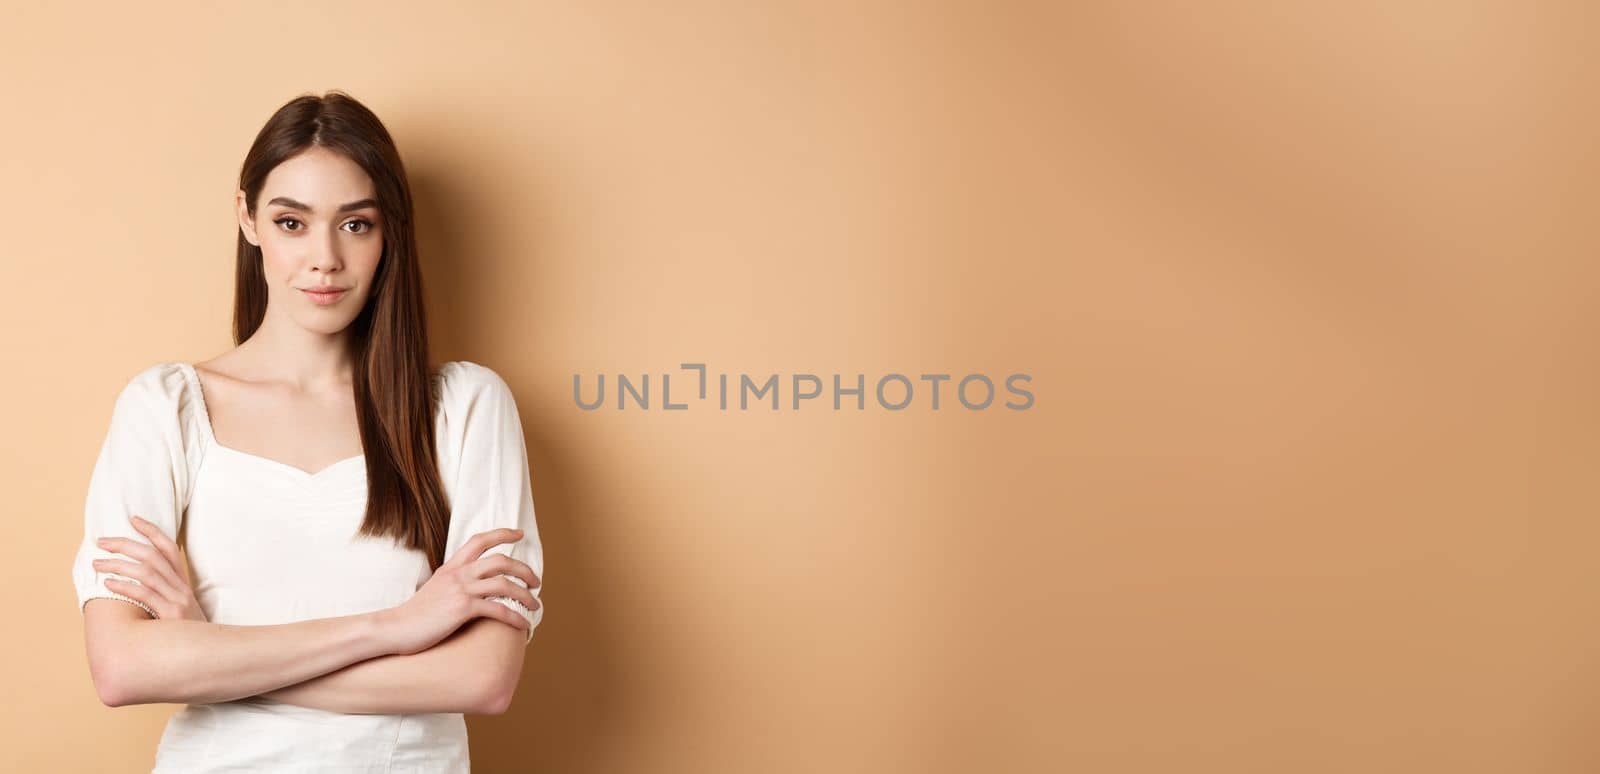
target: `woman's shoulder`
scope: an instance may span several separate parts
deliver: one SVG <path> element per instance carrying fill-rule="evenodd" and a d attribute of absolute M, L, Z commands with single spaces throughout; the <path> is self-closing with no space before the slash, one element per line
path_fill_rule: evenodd
<path fill-rule="evenodd" d="M 149 441 L 162 440 L 172 446 L 181 448 L 196 461 L 203 452 L 207 439 L 204 411 L 192 366 L 183 361 L 161 361 L 140 368 L 129 376 L 116 396 L 113 406 L 112 424 Z"/>
<path fill-rule="evenodd" d="M 167 406 L 178 407 L 186 403 L 190 387 L 190 376 L 187 364 L 179 361 L 162 361 L 142 367 L 127 377 L 118 394 L 118 402 L 132 402 L 147 406 Z"/>
<path fill-rule="evenodd" d="M 509 386 L 499 374 L 488 366 L 468 360 L 456 360 L 442 363 L 435 373 L 435 377 L 445 397 L 465 399 L 488 392 L 510 392 Z"/>
<path fill-rule="evenodd" d="M 438 423 L 441 430 L 450 433 L 464 432 L 469 425 L 504 422 L 507 417 L 516 418 L 518 414 L 511 388 L 498 372 L 488 366 L 472 361 L 458 360 L 443 363 L 436 372 L 436 388 L 438 392 Z"/>

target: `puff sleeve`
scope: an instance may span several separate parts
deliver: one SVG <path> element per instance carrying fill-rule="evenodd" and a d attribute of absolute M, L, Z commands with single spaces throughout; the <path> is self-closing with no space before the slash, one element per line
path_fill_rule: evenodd
<path fill-rule="evenodd" d="M 492 369 L 469 361 L 450 361 L 441 367 L 441 391 L 437 441 L 451 513 L 445 555 L 448 561 L 468 539 L 481 532 L 503 527 L 523 529 L 523 537 L 516 542 L 491 546 L 482 556 L 500 552 L 529 565 L 543 582 L 544 572 L 542 547 L 537 530 L 526 446 L 519 413 L 508 384 Z M 532 611 L 515 599 L 497 596 L 488 598 L 516 610 L 530 622 L 525 643 L 529 642 L 544 613 L 539 587 L 531 591 L 540 605 Z M 522 579 L 506 575 L 516 584 L 526 587 Z"/>
<path fill-rule="evenodd" d="M 107 588 L 104 580 L 112 577 L 132 583 L 139 581 L 118 574 L 96 571 L 91 562 L 104 558 L 132 558 L 99 547 L 95 541 L 103 537 L 125 537 L 149 544 L 149 540 L 135 530 L 128 516 L 139 515 L 176 540 L 186 503 L 190 476 L 188 444 L 193 436 L 184 429 L 186 413 L 193 410 L 185 392 L 186 381 L 178 363 L 162 363 L 142 370 L 125 384 L 114 401 L 110 423 L 91 474 L 84 509 L 84 533 L 73 562 L 73 578 L 81 614 L 90 598 L 111 598 L 137 605 L 153 618 L 155 614 L 148 606 Z"/>

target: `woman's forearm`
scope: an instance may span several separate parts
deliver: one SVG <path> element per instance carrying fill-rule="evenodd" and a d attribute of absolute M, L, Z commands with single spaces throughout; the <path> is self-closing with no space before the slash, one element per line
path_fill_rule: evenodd
<path fill-rule="evenodd" d="M 497 714 L 504 711 L 514 691 L 525 651 L 523 631 L 491 619 L 476 619 L 427 650 L 407 655 L 390 654 L 359 662 L 294 685 L 266 692 L 262 697 L 284 703 L 342 713 L 369 714 L 457 712 L 479 714 Z"/>
<path fill-rule="evenodd" d="M 244 626 L 180 619 L 139 619 L 126 621 L 115 637 L 98 646 L 115 651 L 91 655 L 110 667 L 109 684 L 102 692 L 113 706 L 149 703 L 214 703 L 243 698 L 304 681 L 391 652 L 383 633 L 385 611 L 310 620 L 288 624 Z"/>

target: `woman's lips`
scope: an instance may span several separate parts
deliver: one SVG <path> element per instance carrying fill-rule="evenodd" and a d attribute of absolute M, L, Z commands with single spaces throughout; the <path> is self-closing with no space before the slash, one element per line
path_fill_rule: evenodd
<path fill-rule="evenodd" d="M 316 304 L 325 306 L 336 303 L 344 297 L 347 293 L 349 289 L 311 289 L 301 288 L 301 291 Z"/>

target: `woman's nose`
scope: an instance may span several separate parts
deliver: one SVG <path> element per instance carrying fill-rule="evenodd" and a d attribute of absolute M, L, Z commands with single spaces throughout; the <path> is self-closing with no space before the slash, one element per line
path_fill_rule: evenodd
<path fill-rule="evenodd" d="M 342 264 L 337 237 L 331 236 L 318 246 L 312 258 L 312 268 L 323 271 L 336 271 Z"/>

